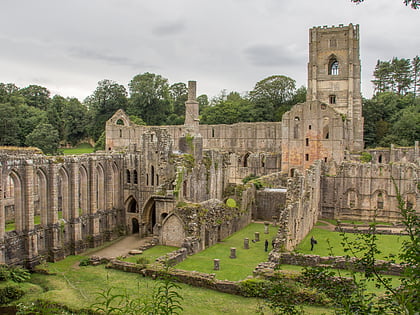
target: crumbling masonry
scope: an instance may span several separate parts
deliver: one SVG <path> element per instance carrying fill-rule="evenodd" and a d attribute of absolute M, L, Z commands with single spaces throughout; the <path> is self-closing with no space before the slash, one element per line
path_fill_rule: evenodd
<path fill-rule="evenodd" d="M 190 80 L 185 122 L 182 126 L 140 126 L 133 124 L 121 109 L 106 124 L 106 150 L 102 153 L 65 157 L 48 157 L 35 152 L 0 150 L 1 187 L 0 196 L 0 263 L 21 264 L 32 267 L 43 259 L 54 261 L 71 254 L 76 254 L 127 233 L 138 233 L 140 237 L 153 236 L 162 244 L 182 246 L 191 254 L 210 246 L 243 227 L 253 220 L 275 221 L 280 227 L 276 245 L 289 250 L 300 242 L 320 217 L 340 219 L 371 220 L 376 214 L 380 221 L 399 222 L 394 181 L 407 204 L 419 210 L 419 152 L 418 141 L 412 148 L 394 148 L 369 151 L 372 161 L 363 163 L 359 160 L 363 145 L 363 123 L 360 85 L 359 28 L 351 24 L 347 26 L 311 28 L 309 34 L 308 93 L 306 102 L 295 106 L 283 115 L 282 122 L 242 123 L 230 125 L 200 125 L 196 97 L 196 83 Z M 249 176 L 259 178 L 244 185 L 241 180 Z"/>

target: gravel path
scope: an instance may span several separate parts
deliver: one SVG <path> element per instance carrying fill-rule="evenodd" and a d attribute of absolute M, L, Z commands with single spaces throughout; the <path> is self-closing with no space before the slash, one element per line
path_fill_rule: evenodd
<path fill-rule="evenodd" d="M 133 234 L 128 236 L 127 236 L 116 242 L 104 248 L 99 249 L 98 251 L 93 252 L 88 256 L 97 256 L 109 258 L 114 257 L 123 256 L 127 255 L 129 251 L 135 249 L 139 249 L 140 246 L 144 245 L 152 239 L 151 237 L 143 238 L 139 238 L 139 234 Z"/>

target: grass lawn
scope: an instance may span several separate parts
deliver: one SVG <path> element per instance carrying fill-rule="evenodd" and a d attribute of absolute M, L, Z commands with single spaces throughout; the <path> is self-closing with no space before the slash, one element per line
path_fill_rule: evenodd
<path fill-rule="evenodd" d="M 77 155 L 87 153 L 93 153 L 94 151 L 94 149 L 90 144 L 86 143 L 82 143 L 77 146 L 78 147 L 72 148 L 67 148 L 59 149 L 64 152 L 62 153 L 65 155 Z"/>
<path fill-rule="evenodd" d="M 149 297 L 157 282 L 139 275 L 111 269 L 105 269 L 104 265 L 96 266 L 78 266 L 78 262 L 85 256 L 69 256 L 64 260 L 49 264 L 49 270 L 57 275 L 49 275 L 33 274 L 30 283 L 22 284 L 30 291 L 19 302 L 28 302 L 38 299 L 47 299 L 53 302 L 65 304 L 75 309 L 89 308 L 96 300 L 100 291 L 112 287 L 115 294 L 129 293 L 132 297 L 140 295 Z M 263 300 L 254 298 L 247 298 L 194 287 L 183 284 L 179 284 L 181 288 L 179 292 L 183 298 L 182 306 L 184 310 L 181 314 L 194 315 L 200 312 L 207 315 L 218 314 L 256 314 L 258 307 L 262 305 Z M 333 314 L 332 310 L 326 308 L 310 307 L 304 306 L 305 314 Z M 265 315 L 273 314 L 265 308 Z"/>
<path fill-rule="evenodd" d="M 315 227 L 296 248 L 296 252 L 307 254 L 311 254 L 323 256 L 330 256 L 330 252 L 328 248 L 328 240 L 332 248 L 333 256 L 343 256 L 347 254 L 351 256 L 350 252 L 345 253 L 341 244 L 342 240 L 339 232 L 331 231 Z M 384 259 L 391 254 L 398 254 L 403 240 L 408 238 L 408 236 L 388 235 L 377 235 L 377 240 L 378 248 L 382 253 L 376 259 Z M 319 243 L 314 246 L 314 250 L 310 252 L 310 238 L 313 236 Z M 345 234 L 353 241 L 357 236 L 357 234 L 349 233 Z"/>
<path fill-rule="evenodd" d="M 176 250 L 178 249 L 178 247 L 166 246 L 158 245 L 144 251 L 141 255 L 130 256 L 122 260 L 133 263 L 136 263 L 139 258 L 143 258 L 148 259 L 149 263 L 153 263 L 156 259 L 166 254 Z"/>
<path fill-rule="evenodd" d="M 268 253 L 264 251 L 264 243 L 267 238 L 269 245 L 268 250 L 271 251 L 271 241 L 275 236 L 277 232 L 277 228 L 270 226 L 269 230 L 269 234 L 264 234 L 264 224 L 260 223 L 251 223 L 251 224 L 215 245 L 201 252 L 187 258 L 186 260 L 175 266 L 175 268 L 193 271 L 193 270 L 206 273 L 216 273 L 216 279 L 236 281 L 244 279 L 251 275 L 256 266 L 261 262 L 267 261 Z M 213 270 L 213 259 L 220 259 L 220 270 L 217 271 Z M 233 259 L 229 258 L 231 246 L 236 248 L 237 258 Z M 255 243 L 251 242 L 254 237 L 254 232 L 260 232 L 260 241 Z M 243 248 L 244 238 L 250 238 L 250 249 Z"/>

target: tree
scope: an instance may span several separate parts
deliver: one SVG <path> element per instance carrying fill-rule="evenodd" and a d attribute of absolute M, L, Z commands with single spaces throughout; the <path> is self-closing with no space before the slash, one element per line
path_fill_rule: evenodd
<path fill-rule="evenodd" d="M 119 84 L 114 81 L 106 79 L 98 82 L 98 85 L 93 94 L 85 99 L 84 103 L 90 111 L 90 123 L 88 127 L 88 134 L 96 141 L 104 130 L 106 121 L 119 109 L 127 109 L 127 92 L 124 86 Z"/>
<path fill-rule="evenodd" d="M 46 110 L 50 101 L 50 91 L 44 87 L 36 85 L 29 85 L 29 86 L 18 91 L 25 98 L 27 105 L 32 106 L 38 108 L 42 110 Z"/>
<path fill-rule="evenodd" d="M 206 94 L 203 94 L 197 97 L 197 101 L 199 104 L 199 112 L 201 115 L 208 106 L 209 106 L 209 102 L 208 97 Z"/>
<path fill-rule="evenodd" d="M 417 56 L 413 58 L 411 62 L 412 68 L 412 73 L 413 91 L 414 97 L 417 97 L 418 92 L 418 88 L 420 88 L 420 58 L 417 54 Z"/>
<path fill-rule="evenodd" d="M 248 122 L 253 121 L 252 112 L 252 104 L 248 98 L 244 98 L 237 92 L 232 92 L 227 95 L 224 90 L 220 95 L 212 101 L 212 106 L 207 107 L 203 113 L 201 121 L 205 124 L 230 124 L 240 122 Z"/>
<path fill-rule="evenodd" d="M 134 115 L 140 117 L 149 125 L 161 125 L 166 122 L 166 118 L 170 111 L 170 100 L 168 80 L 159 75 L 146 72 L 147 73 L 137 75 L 133 77 L 129 84 L 130 98 L 129 105 L 127 111 L 129 115 Z"/>
<path fill-rule="evenodd" d="M 293 96 L 295 88 L 295 80 L 283 75 L 274 75 L 257 82 L 254 88 L 250 93 L 250 98 L 254 105 L 254 111 L 253 115 L 256 121 L 275 121 L 282 120 L 278 113 L 284 112 L 281 106 L 290 106 L 287 104 Z"/>
<path fill-rule="evenodd" d="M 420 139 L 420 102 L 416 105 L 412 105 L 401 110 L 398 114 L 399 117 L 393 125 L 392 128 L 392 134 L 395 135 L 398 140 L 397 144 L 408 146 L 414 145 L 414 142 Z"/>
<path fill-rule="evenodd" d="M 87 136 L 87 131 L 86 126 L 88 123 L 87 108 L 76 98 L 68 98 L 62 112 L 62 119 L 64 122 L 64 140 L 74 146 L 83 139 Z"/>
<path fill-rule="evenodd" d="M 0 145 L 5 146 L 20 146 L 18 118 L 16 111 L 14 107 L 10 103 L 2 104 L 0 102 L 0 118 L 1 116 L 0 125 Z"/>
<path fill-rule="evenodd" d="M 5 83 L 0 83 L 0 103 L 4 103 L 9 102 L 11 97 L 18 94 L 19 89 L 15 84 L 11 83 L 3 84 Z"/>
<path fill-rule="evenodd" d="M 405 0 L 403 1 L 406 6 L 410 5 L 412 9 L 419 9 L 420 7 L 420 0 Z M 353 2 L 357 4 L 364 2 L 364 0 L 350 0 Z"/>
<path fill-rule="evenodd" d="M 55 154 L 58 152 L 59 142 L 59 134 L 57 130 L 50 124 L 45 123 L 41 123 L 29 134 L 27 135 L 26 140 L 26 145 L 33 146 L 37 147 L 42 150 L 44 154 Z"/>
<path fill-rule="evenodd" d="M 186 85 L 187 84 L 179 82 L 181 83 L 176 83 L 171 85 L 169 89 L 169 91 L 171 98 L 173 109 L 173 111 L 176 115 L 181 116 L 185 115 L 185 102 L 187 101 L 188 97 L 188 90 Z"/>
<path fill-rule="evenodd" d="M 378 60 L 374 70 L 373 74 L 375 78 L 372 82 L 374 85 L 374 89 L 376 93 L 384 92 L 386 91 L 390 91 L 391 89 L 391 80 L 392 72 L 391 63 L 388 61 L 384 61 Z"/>
<path fill-rule="evenodd" d="M 391 61 L 392 71 L 392 78 L 395 86 L 394 90 L 399 94 L 405 94 L 409 89 L 412 82 L 411 75 L 411 67 L 410 60 L 405 58 L 399 59 L 395 57 Z"/>

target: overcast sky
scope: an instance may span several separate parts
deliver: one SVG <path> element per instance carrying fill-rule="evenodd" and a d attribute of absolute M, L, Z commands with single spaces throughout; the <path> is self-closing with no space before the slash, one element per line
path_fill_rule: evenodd
<path fill-rule="evenodd" d="M 416 11 L 403 5 L 403 0 L 366 0 L 362 5 L 354 5 L 348 0 L 150 0 L 74 0 L 70 1 L 48 0 L 0 0 L 0 82 L 6 83 L 10 82 L 22 87 L 34 84 L 45 86 L 54 94 L 77 97 L 81 101 L 95 90 L 98 80 L 110 79 L 126 86 L 135 75 L 147 72 L 159 74 L 168 79 L 170 84 L 194 80 L 198 82 L 198 95 L 206 94 L 210 97 L 217 95 L 222 90 L 244 92 L 252 90 L 256 82 L 271 75 L 277 74 L 289 76 L 297 81 L 297 86 L 306 85 L 308 54 L 308 29 L 315 26 L 347 24 L 351 23 L 360 25 L 362 73 L 362 89 L 364 97 L 370 97 L 372 93 L 372 75 L 377 59 L 388 60 L 395 56 L 402 58 L 411 58 L 420 54 L 420 10 Z"/>

